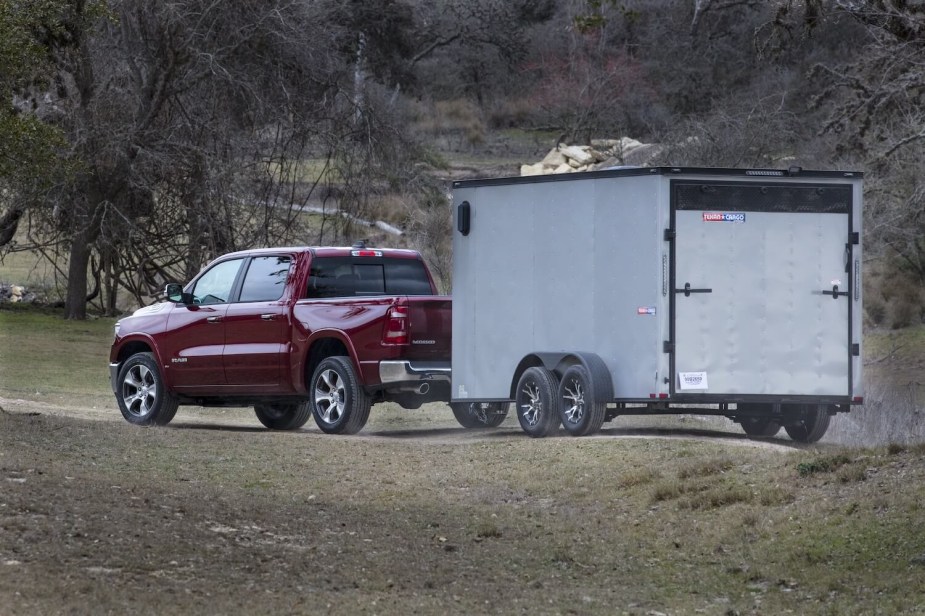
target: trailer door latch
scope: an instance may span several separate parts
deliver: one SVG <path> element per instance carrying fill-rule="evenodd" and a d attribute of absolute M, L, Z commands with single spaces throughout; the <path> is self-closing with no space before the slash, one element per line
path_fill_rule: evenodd
<path fill-rule="evenodd" d="M 675 293 L 683 293 L 685 297 L 689 297 L 693 293 L 712 293 L 712 289 L 710 288 L 695 289 L 691 287 L 690 283 L 685 283 L 684 288 L 682 289 L 675 289 Z"/>
<path fill-rule="evenodd" d="M 839 291 L 838 285 L 833 285 L 832 290 L 823 290 L 821 293 L 824 295 L 831 295 L 836 301 L 839 296 L 847 296 L 850 294 L 847 292 Z"/>

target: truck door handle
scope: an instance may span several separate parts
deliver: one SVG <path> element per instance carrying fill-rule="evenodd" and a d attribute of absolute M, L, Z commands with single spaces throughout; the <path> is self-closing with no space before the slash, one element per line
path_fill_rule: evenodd
<path fill-rule="evenodd" d="M 685 283 L 684 288 L 682 289 L 675 289 L 675 293 L 683 293 L 685 297 L 689 297 L 693 293 L 712 293 L 712 288 L 692 289 L 690 283 Z"/>
<path fill-rule="evenodd" d="M 206 319 L 208 323 L 218 323 L 222 321 L 222 317 L 218 316 L 211 316 L 213 317 L 209 317 Z"/>
<path fill-rule="evenodd" d="M 850 292 L 842 292 L 837 289 L 839 289 L 838 285 L 833 285 L 832 290 L 823 290 L 821 293 L 824 295 L 832 295 L 833 299 L 837 300 L 839 296 L 848 296 Z"/>
<path fill-rule="evenodd" d="M 275 319 L 277 315 L 272 313 L 267 313 L 269 314 L 262 314 L 261 313 L 260 318 L 265 321 L 270 321 L 275 320 Z"/>

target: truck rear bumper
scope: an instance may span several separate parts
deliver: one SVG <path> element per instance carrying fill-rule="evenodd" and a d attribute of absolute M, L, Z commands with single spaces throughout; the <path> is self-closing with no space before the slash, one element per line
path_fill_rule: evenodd
<path fill-rule="evenodd" d="M 382 386 L 389 389 L 407 385 L 411 386 L 426 382 L 444 382 L 449 383 L 451 378 L 451 368 L 449 362 L 430 362 L 426 361 L 416 362 L 404 360 L 396 361 L 389 361 L 379 362 L 379 375 Z"/>

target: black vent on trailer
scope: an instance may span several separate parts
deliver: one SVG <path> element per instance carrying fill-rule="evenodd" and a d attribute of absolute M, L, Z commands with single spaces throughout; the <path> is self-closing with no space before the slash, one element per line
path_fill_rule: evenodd
<path fill-rule="evenodd" d="M 778 184 L 767 184 L 724 182 L 680 182 L 677 186 L 677 197 L 676 206 L 677 210 L 732 210 L 744 212 L 770 212 L 835 213 L 842 214 L 849 213 L 852 196 L 852 187 L 848 185 Z"/>

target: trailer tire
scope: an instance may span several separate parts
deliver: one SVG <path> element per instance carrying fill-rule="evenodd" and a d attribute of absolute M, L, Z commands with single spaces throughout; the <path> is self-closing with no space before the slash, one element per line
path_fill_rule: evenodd
<path fill-rule="evenodd" d="M 312 376 L 309 394 L 311 411 L 317 425 L 323 432 L 331 434 L 354 434 L 360 431 L 368 420 L 371 404 L 370 398 L 361 385 L 349 357 L 341 356 L 332 356 L 321 361 Z"/>
<path fill-rule="evenodd" d="M 763 417 L 747 417 L 740 420 L 741 427 L 746 434 L 751 437 L 773 437 L 778 433 L 781 427 L 780 423 L 771 418 Z"/>
<path fill-rule="evenodd" d="M 294 430 L 302 428 L 312 414 L 311 406 L 307 401 L 298 403 L 261 403 L 254 406 L 256 416 L 263 426 L 272 430 Z"/>
<path fill-rule="evenodd" d="M 509 408 L 509 403 L 491 402 L 472 402 L 470 403 L 451 403 L 450 406 L 457 421 L 463 428 L 493 428 L 499 426 L 507 416 Z"/>
<path fill-rule="evenodd" d="M 577 364 L 566 369 L 558 386 L 558 400 L 560 420 L 564 428 L 573 436 L 581 436 L 593 434 L 600 430 L 606 415 L 606 403 L 600 402 L 595 399 L 595 388 L 590 375 L 584 366 Z"/>
<path fill-rule="evenodd" d="M 515 403 L 518 419 L 523 430 L 531 437 L 538 438 L 548 436 L 557 429 L 560 419 L 558 409 L 558 389 L 556 377 L 552 372 L 542 367 L 529 367 L 521 376 L 516 387 Z"/>
<path fill-rule="evenodd" d="M 793 441 L 803 443 L 815 443 L 823 437 L 829 426 L 831 419 L 827 405 L 784 405 L 783 409 L 786 422 L 784 426 L 787 433 Z"/>

